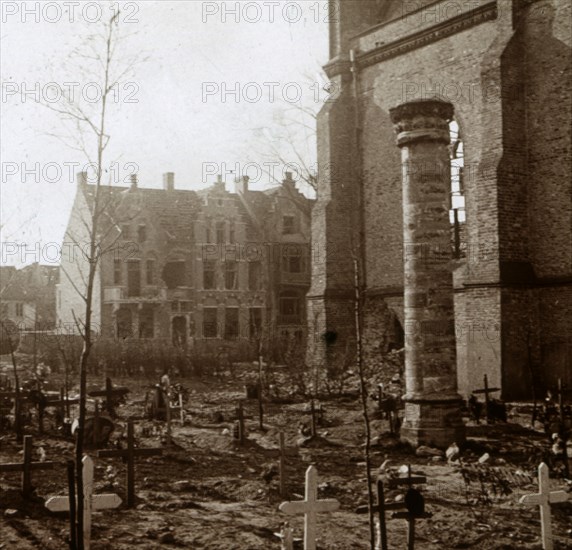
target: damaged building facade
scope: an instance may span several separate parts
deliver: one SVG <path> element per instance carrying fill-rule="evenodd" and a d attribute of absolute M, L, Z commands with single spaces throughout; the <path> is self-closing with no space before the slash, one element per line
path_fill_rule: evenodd
<path fill-rule="evenodd" d="M 377 362 L 389 350 L 423 341 L 426 348 L 439 346 L 448 330 L 453 330 L 458 391 L 465 396 L 482 385 L 485 373 L 506 400 L 530 397 L 532 388 L 554 387 L 559 376 L 569 387 L 572 383 L 572 163 L 571 4 L 564 0 L 434 1 L 339 1 L 330 25 L 330 60 L 325 69 L 332 83 L 332 96 L 318 116 L 318 162 L 321 169 L 318 194 L 312 220 L 313 271 L 307 303 L 309 332 L 321 337 L 308 339 L 307 360 L 318 368 L 340 362 L 355 364 L 356 321 L 355 308 L 356 268 L 360 266 L 365 299 L 363 314 L 364 357 Z M 448 211 L 451 233 L 449 245 L 413 238 L 416 226 L 408 225 L 408 216 L 431 209 L 405 189 L 403 181 L 412 175 L 396 139 L 396 131 L 431 131 L 443 124 L 448 124 L 451 183 Z M 430 264 L 446 255 L 453 281 L 454 327 L 432 322 L 430 316 L 414 323 L 407 320 L 407 307 L 439 307 L 431 288 L 408 295 L 409 306 L 404 303 L 408 285 L 418 274 L 405 268 L 409 260 Z M 415 161 L 417 185 L 431 185 L 442 166 L 431 153 Z M 427 107 L 435 98 L 449 107 Z"/>
<path fill-rule="evenodd" d="M 208 188 L 198 191 L 175 188 L 174 173 L 165 173 L 162 189 L 140 187 L 133 176 L 131 187 L 101 186 L 98 211 L 100 215 L 98 245 L 101 252 L 94 285 L 93 316 L 94 330 L 104 338 L 125 341 L 157 342 L 203 353 L 225 350 L 233 357 L 256 357 L 261 340 L 264 346 L 275 340 L 303 342 L 305 338 L 305 295 L 310 283 L 309 244 L 311 201 L 298 191 L 290 172 L 281 184 L 266 191 L 251 190 L 247 176 L 235 182 L 235 192 L 228 191 L 221 177 Z M 84 291 L 88 265 L 81 251 L 81 244 L 89 242 L 88 232 L 95 206 L 95 185 L 88 184 L 82 172 L 64 241 L 77 244 L 67 248 L 77 253 L 62 256 L 61 281 L 58 287 L 58 325 L 74 328 L 74 316 L 81 319 L 85 308 L 81 295 Z"/>

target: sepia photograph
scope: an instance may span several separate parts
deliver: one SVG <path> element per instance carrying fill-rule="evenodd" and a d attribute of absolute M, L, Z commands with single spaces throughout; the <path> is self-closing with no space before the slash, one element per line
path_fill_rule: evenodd
<path fill-rule="evenodd" d="M 0 0 L 0 550 L 114 550 L 182 548 L 192 550 L 572 550 L 572 2 L 557 0 Z"/>

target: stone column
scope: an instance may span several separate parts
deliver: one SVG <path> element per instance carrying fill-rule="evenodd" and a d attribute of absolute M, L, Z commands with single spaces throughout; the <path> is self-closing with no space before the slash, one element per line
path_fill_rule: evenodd
<path fill-rule="evenodd" d="M 464 439 L 464 427 L 460 412 L 461 399 L 457 391 L 451 232 L 449 216 L 450 186 L 449 123 L 453 116 L 453 105 L 432 99 L 408 102 L 391 110 L 390 114 L 397 133 L 397 143 L 402 152 L 404 240 L 404 306 L 406 339 L 405 346 L 405 420 L 401 430 L 402 439 L 415 446 L 426 445 L 445 447 L 454 442 L 461 443 Z"/>

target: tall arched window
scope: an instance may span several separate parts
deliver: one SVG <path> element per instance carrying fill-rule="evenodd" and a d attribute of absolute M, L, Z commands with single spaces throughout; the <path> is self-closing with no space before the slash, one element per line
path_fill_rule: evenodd
<path fill-rule="evenodd" d="M 464 254 L 464 225 L 466 221 L 465 194 L 463 177 L 464 171 L 464 147 L 460 127 L 456 121 L 451 121 L 450 126 L 451 144 L 450 148 L 451 152 L 451 189 L 450 212 L 450 220 L 453 227 L 453 239 L 454 258 L 462 258 Z"/>

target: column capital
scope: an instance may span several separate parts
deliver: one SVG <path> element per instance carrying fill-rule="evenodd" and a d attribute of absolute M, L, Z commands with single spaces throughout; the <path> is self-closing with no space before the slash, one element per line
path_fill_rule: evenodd
<path fill-rule="evenodd" d="M 402 147 L 416 141 L 439 141 L 446 144 L 450 144 L 449 123 L 453 119 L 454 109 L 453 104 L 436 99 L 424 99 L 404 103 L 390 110 L 390 117 L 397 135 L 397 146 Z"/>

